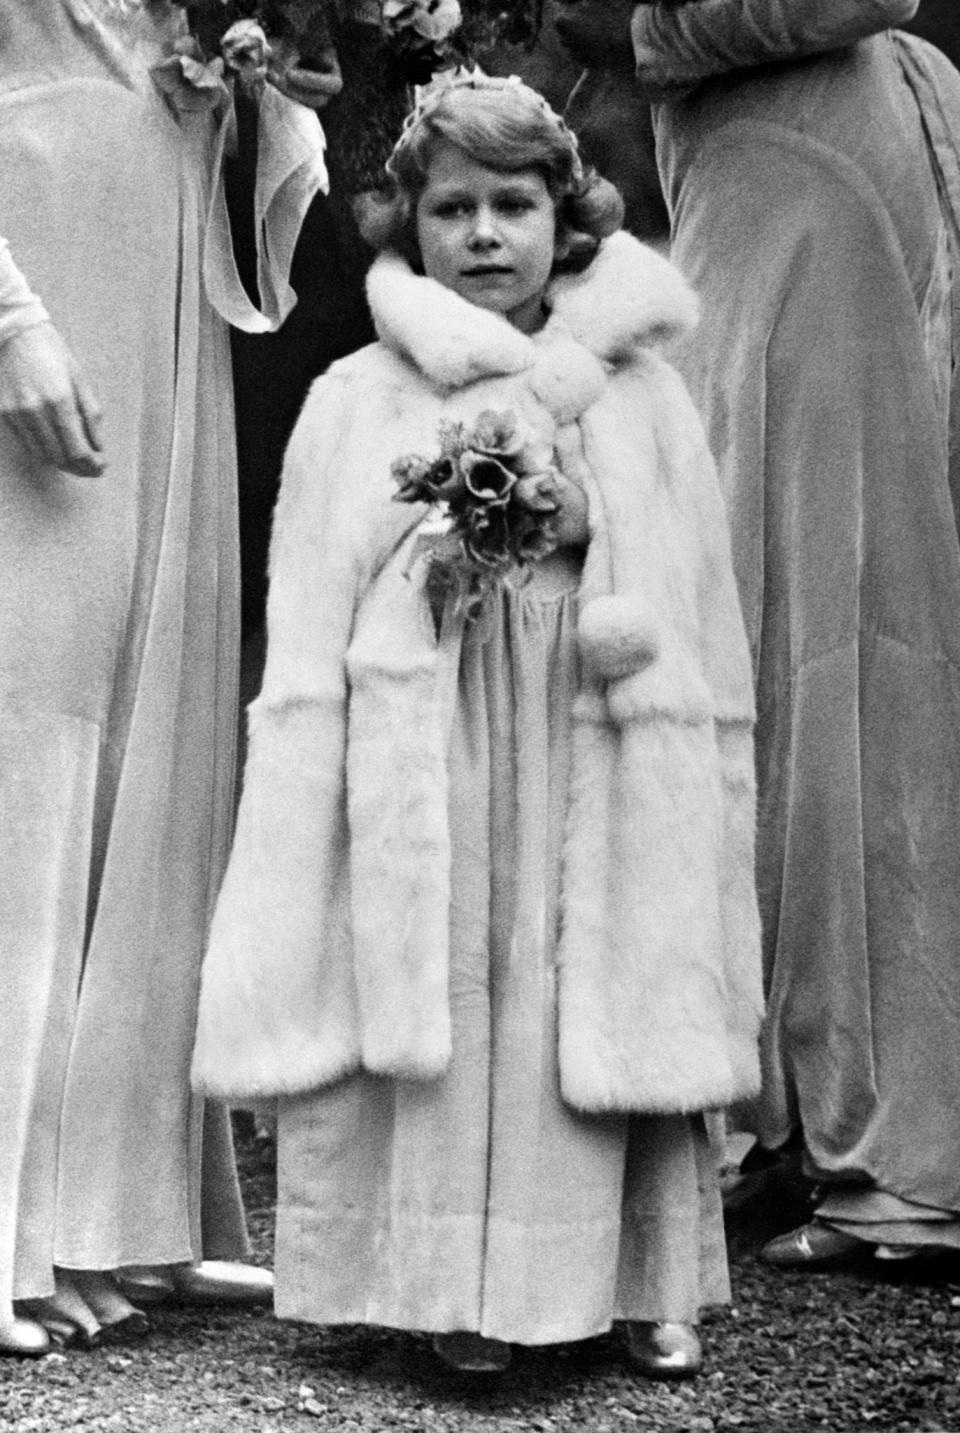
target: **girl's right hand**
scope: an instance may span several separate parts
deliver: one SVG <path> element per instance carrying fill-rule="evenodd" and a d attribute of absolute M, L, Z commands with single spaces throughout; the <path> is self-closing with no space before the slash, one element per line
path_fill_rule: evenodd
<path fill-rule="evenodd" d="M 31 455 L 41 462 L 78 476 L 98 477 L 105 467 L 101 434 L 102 415 L 100 407 L 63 339 L 53 325 L 46 321 L 12 336 L 0 348 L 0 418 L 11 427 Z"/>
<path fill-rule="evenodd" d="M 544 528 L 557 547 L 571 546 L 584 547 L 589 541 L 588 502 L 584 489 L 555 469 L 542 473 L 520 478 L 515 489 L 515 498 L 520 504 L 544 515 Z"/>

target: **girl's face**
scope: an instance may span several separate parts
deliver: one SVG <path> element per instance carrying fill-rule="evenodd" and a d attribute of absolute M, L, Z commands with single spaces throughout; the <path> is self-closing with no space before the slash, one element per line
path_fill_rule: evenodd
<path fill-rule="evenodd" d="M 514 326 L 526 333 L 532 333 L 544 323 L 543 297 L 556 257 L 556 213 L 545 179 L 538 170 L 500 171 L 478 162 L 446 140 L 435 147 L 430 160 L 427 181 L 416 207 L 417 236 L 425 273 L 479 307 L 503 314 Z"/>

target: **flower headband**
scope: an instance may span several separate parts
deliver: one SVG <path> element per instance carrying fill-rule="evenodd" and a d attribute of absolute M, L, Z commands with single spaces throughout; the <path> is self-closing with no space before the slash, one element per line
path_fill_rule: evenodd
<path fill-rule="evenodd" d="M 446 98 L 455 92 L 464 90 L 510 93 L 523 92 L 533 98 L 538 108 L 568 146 L 572 157 L 572 179 L 576 185 L 583 179 L 583 166 L 576 137 L 559 114 L 554 111 L 545 98 L 516 75 L 506 77 L 486 75 L 478 66 L 471 70 L 464 67 L 439 71 L 427 85 L 415 87 L 415 104 L 405 119 L 401 133 L 386 164 L 387 173 L 396 178 L 396 160 L 408 146 L 417 130 L 428 120 Z"/>

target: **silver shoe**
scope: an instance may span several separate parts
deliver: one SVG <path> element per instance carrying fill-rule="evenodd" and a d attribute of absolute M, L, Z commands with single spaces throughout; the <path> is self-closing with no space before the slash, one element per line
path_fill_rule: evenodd
<path fill-rule="evenodd" d="M 50 1351 L 52 1345 L 50 1335 L 43 1325 L 33 1319 L 15 1316 L 0 1320 L 0 1354 L 28 1358 L 41 1358 Z"/>
<path fill-rule="evenodd" d="M 229 1303 L 236 1304 L 272 1304 L 274 1289 L 274 1279 L 271 1271 L 241 1262 L 204 1260 L 194 1264 L 170 1266 L 170 1273 L 176 1301 L 185 1304 Z"/>
<path fill-rule="evenodd" d="M 629 1321 L 627 1325 L 627 1342 L 629 1358 L 634 1367 L 645 1376 L 654 1379 L 685 1379 L 697 1375 L 702 1365 L 702 1350 L 700 1340 L 694 1327 L 688 1323 L 672 1322 Z"/>

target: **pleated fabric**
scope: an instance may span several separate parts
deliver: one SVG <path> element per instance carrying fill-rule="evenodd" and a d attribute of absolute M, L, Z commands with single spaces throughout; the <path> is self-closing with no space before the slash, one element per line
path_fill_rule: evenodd
<path fill-rule="evenodd" d="M 542 1344 L 585 1338 L 607 1329 L 615 1318 L 695 1320 L 702 1305 L 724 1300 L 728 1293 L 720 1210 L 712 1155 L 701 1119 L 584 1115 L 560 1099 L 557 1051 L 557 972 L 558 902 L 570 753 L 570 715 L 576 688 L 576 561 L 562 553 L 537 566 L 528 582 L 504 585 L 465 633 L 450 754 L 452 1063 L 446 1075 L 432 1082 L 406 1082 L 360 1074 L 309 1096 L 280 1101 L 276 1308 L 281 1316 L 321 1323 L 366 1323 L 434 1331 L 471 1330 L 513 1343 Z"/>

